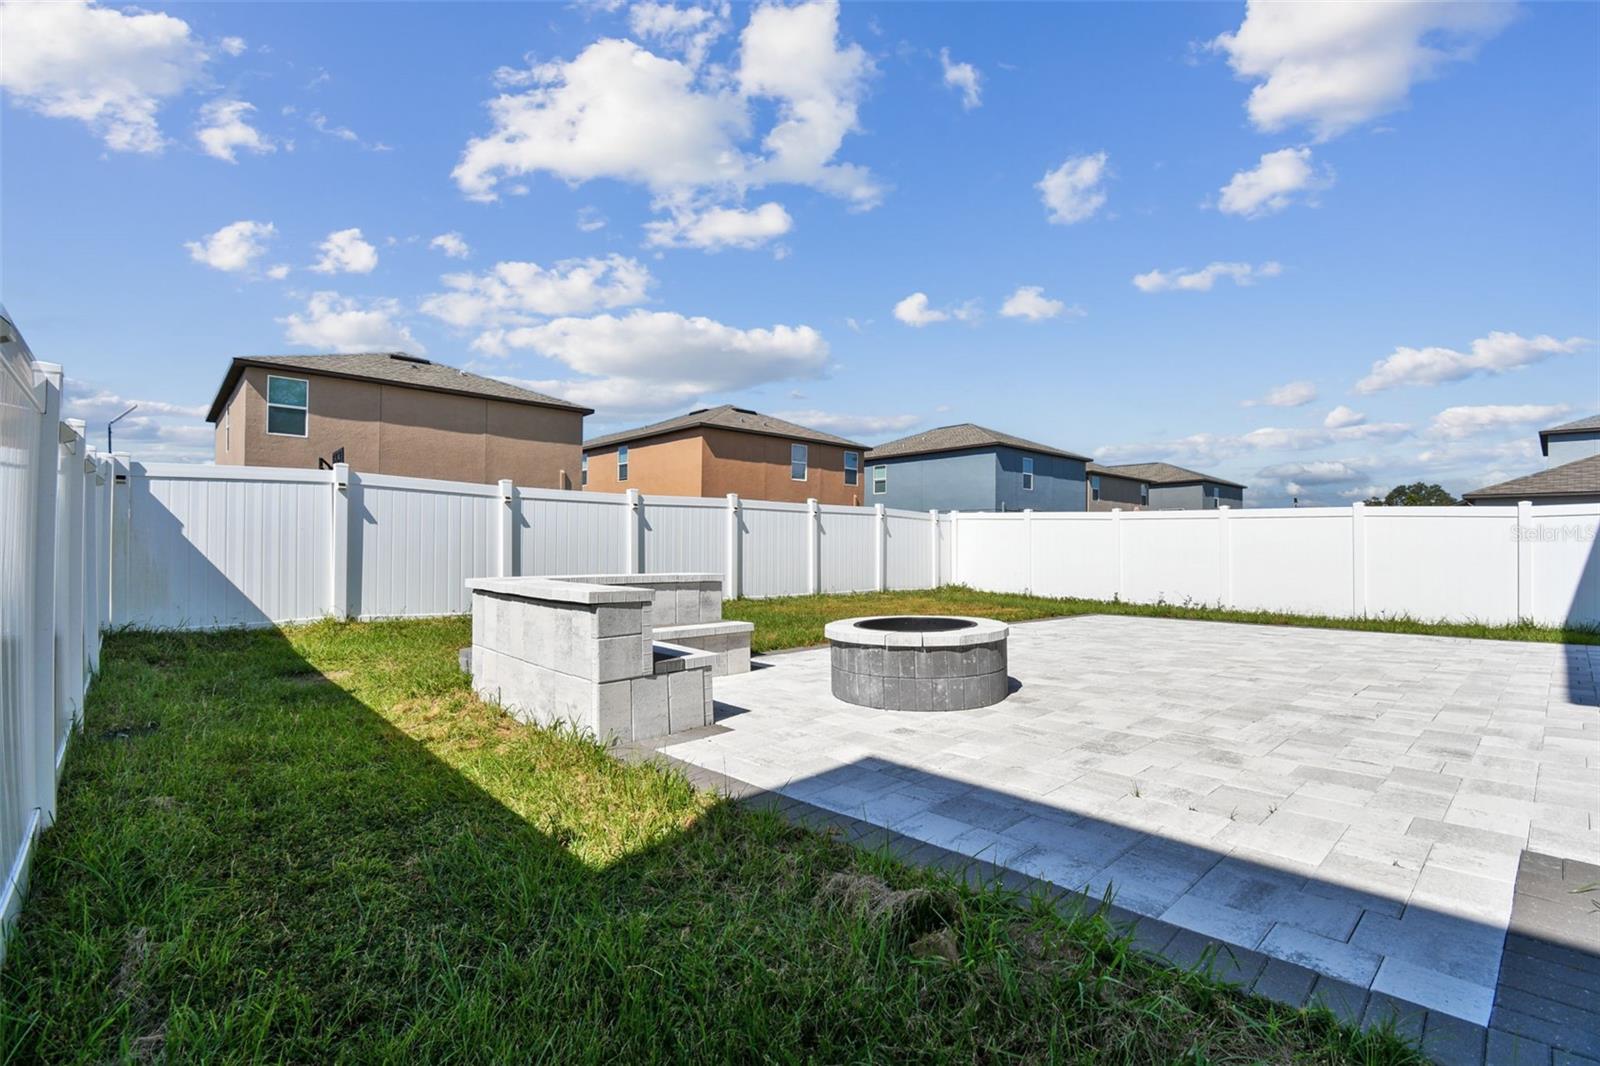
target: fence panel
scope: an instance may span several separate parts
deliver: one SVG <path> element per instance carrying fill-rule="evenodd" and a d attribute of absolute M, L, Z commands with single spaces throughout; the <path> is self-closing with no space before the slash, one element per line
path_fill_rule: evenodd
<path fill-rule="evenodd" d="M 1117 594 L 1117 557 L 1112 523 L 1097 516 L 1035 513 L 1026 525 L 1032 533 L 1030 587 L 1034 594 L 1043 596 L 1110 599 Z"/>
<path fill-rule="evenodd" d="M 806 556 L 808 549 L 810 516 L 804 504 L 744 501 L 740 507 L 741 541 L 739 551 L 742 595 L 748 597 L 768 597 L 806 594 L 809 590 L 809 572 Z"/>
<path fill-rule="evenodd" d="M 206 467 L 182 464 L 144 464 L 129 463 L 116 523 L 117 540 L 113 557 L 113 623 L 148 628 L 200 629 L 314 620 L 328 613 L 331 605 L 332 489 L 328 473 L 310 470 Z"/>
<path fill-rule="evenodd" d="M 820 506 L 819 510 L 820 548 L 820 585 L 822 593 L 837 593 L 869 591 L 875 588 L 875 516 L 871 510 L 838 506 Z"/>
<path fill-rule="evenodd" d="M 956 569 L 960 582 L 975 588 L 1000 592 L 1026 592 L 1029 584 L 1028 541 L 1022 514 L 960 514 L 957 519 L 957 547 L 960 554 Z"/>
<path fill-rule="evenodd" d="M 726 501 L 676 497 L 645 497 L 642 507 L 643 571 L 647 573 L 725 573 L 727 561 L 728 506 Z"/>
<path fill-rule="evenodd" d="M 496 575 L 499 531 L 494 522 L 501 506 L 497 487 L 376 475 L 359 475 L 351 479 L 360 489 L 352 495 L 351 517 L 353 549 L 349 573 L 359 576 L 350 590 L 349 609 L 358 618 L 411 617 L 465 613 L 471 606 L 464 584 L 468 579 Z"/>
<path fill-rule="evenodd" d="M 904 590 L 926 588 L 933 584 L 932 573 L 934 554 L 934 533 L 932 521 L 926 513 L 906 512 L 887 512 L 885 520 L 886 549 L 885 553 L 886 587 L 892 590 Z"/>
<path fill-rule="evenodd" d="M 627 500 L 626 495 L 553 490 L 519 489 L 519 544 L 517 574 L 536 575 L 627 572 Z"/>
<path fill-rule="evenodd" d="M 1527 509 L 1519 523 L 1521 561 L 1531 570 L 1531 616 L 1548 625 L 1600 625 L 1600 542 L 1596 536 L 1600 517 L 1593 505 L 1560 505 Z"/>
<path fill-rule="evenodd" d="M 1366 613 L 1377 615 L 1411 615 L 1422 619 L 1445 618 L 1501 623 L 1514 621 L 1518 614 L 1516 509 L 1508 507 L 1463 508 L 1387 507 L 1368 509 L 1365 514 Z"/>
<path fill-rule="evenodd" d="M 1228 519 L 1231 595 L 1227 605 L 1242 609 L 1283 611 L 1337 616 L 1349 614 L 1352 608 L 1353 520 L 1350 508 L 1242 511 L 1231 513 Z"/>

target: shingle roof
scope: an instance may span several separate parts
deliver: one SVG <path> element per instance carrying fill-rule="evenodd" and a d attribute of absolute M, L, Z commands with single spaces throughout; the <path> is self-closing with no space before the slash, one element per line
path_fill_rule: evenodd
<path fill-rule="evenodd" d="M 1600 496 L 1600 455 L 1594 455 L 1528 475 L 1478 489 L 1464 494 L 1465 500 L 1500 498 L 1532 499 L 1538 497 L 1573 495 L 1587 495 Z"/>
<path fill-rule="evenodd" d="M 245 367 L 255 366 L 297 370 L 331 376 L 372 381 L 454 394 L 497 399 L 517 403 L 557 408 L 592 414 L 593 409 L 402 352 L 370 352 L 349 354 L 242 356 L 233 359 L 207 416 L 207 421 L 216 423 Z"/>
<path fill-rule="evenodd" d="M 1579 419 L 1559 425 L 1540 430 L 1539 437 L 1542 453 L 1548 456 L 1548 440 L 1551 435 L 1568 433 L 1600 431 L 1600 414 Z"/>
<path fill-rule="evenodd" d="M 1248 487 L 1237 482 L 1163 462 L 1109 465 L 1093 464 L 1092 471 L 1130 479 L 1168 485 L 1206 482 L 1243 489 Z"/>
<path fill-rule="evenodd" d="M 754 411 L 725 404 L 717 407 L 697 410 L 655 423 L 594 438 L 584 443 L 585 451 L 700 427 L 711 427 L 798 440 L 830 444 L 862 451 L 864 446 L 851 440 Z"/>
<path fill-rule="evenodd" d="M 929 430 L 877 446 L 867 453 L 866 458 L 870 460 L 1002 446 L 1088 462 L 1089 457 L 969 423 L 964 423 Z"/>

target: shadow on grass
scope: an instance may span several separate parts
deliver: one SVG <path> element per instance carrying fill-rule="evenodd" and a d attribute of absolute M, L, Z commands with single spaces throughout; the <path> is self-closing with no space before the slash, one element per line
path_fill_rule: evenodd
<path fill-rule="evenodd" d="M 0 981 L 0 1061 L 135 1059 L 225 1060 L 708 1061 L 1075 1059 L 1166 1061 L 1199 1053 L 1212 1059 L 1405 1060 L 1399 1044 L 1285 1014 L 1136 960 L 1099 920 L 1019 910 L 1000 893 L 950 895 L 941 880 L 693 791 L 684 779 L 656 767 L 623 766 L 590 740 L 520 726 L 473 699 L 453 662 L 467 623 L 452 620 L 205 634 L 123 634 L 110 639 L 63 789 L 60 822 L 43 840 L 22 922 Z M 927 891 L 913 921 L 836 888 L 838 874 L 873 897 Z"/>

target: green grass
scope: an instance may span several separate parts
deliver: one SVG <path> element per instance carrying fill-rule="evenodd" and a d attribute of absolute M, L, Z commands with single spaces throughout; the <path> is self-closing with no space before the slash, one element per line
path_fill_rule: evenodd
<path fill-rule="evenodd" d="M 724 617 L 756 623 L 752 650 L 763 652 L 822 644 L 825 624 L 841 618 L 872 614 L 923 613 L 977 615 L 1010 622 L 1087 614 L 1109 614 L 1368 631 L 1555 643 L 1600 644 L 1600 630 L 1589 628 L 1550 628 L 1526 622 L 1508 625 L 1431 622 L 1402 617 L 1344 618 L 1173 604 L 1145 604 L 1068 598 L 1056 599 L 1016 594 L 983 592 L 960 586 L 949 586 L 934 590 L 791 597 L 760 600 L 734 600 L 724 604 Z"/>
<path fill-rule="evenodd" d="M 1068 915 L 995 889 L 973 890 L 692 789 L 682 777 L 655 765 L 622 765 L 594 742 L 566 732 L 523 727 L 474 698 L 454 662 L 469 622 L 451 619 L 208 634 L 123 634 L 110 637 L 64 783 L 58 824 L 44 836 L 27 905 L 0 979 L 0 1063 L 129 1061 L 680 1062 L 1408 1062 L 1414 1054 L 1389 1034 L 1361 1033 L 1224 990 L 1198 976 L 1145 963 L 1095 914 Z"/>

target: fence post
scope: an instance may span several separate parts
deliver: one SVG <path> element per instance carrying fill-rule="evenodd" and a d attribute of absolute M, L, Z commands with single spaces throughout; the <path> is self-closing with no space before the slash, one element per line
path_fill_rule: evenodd
<path fill-rule="evenodd" d="M 1122 510 L 1119 506 L 1111 510 L 1113 553 L 1113 573 L 1114 579 L 1113 598 L 1120 601 L 1123 597 L 1124 588 L 1122 538 L 1121 532 Z"/>
<path fill-rule="evenodd" d="M 931 576 L 931 588 L 936 589 L 940 587 L 941 581 L 940 555 L 939 546 L 940 539 L 939 532 L 939 518 L 937 509 L 929 509 L 931 560 L 930 564 Z"/>
<path fill-rule="evenodd" d="M 738 599 L 742 594 L 741 566 L 741 540 L 740 501 L 736 492 L 727 495 L 726 561 L 724 587 L 724 596 L 729 599 Z"/>
<path fill-rule="evenodd" d="M 959 585 L 961 582 L 960 578 L 959 531 L 959 510 L 951 509 L 950 514 L 950 570 L 949 579 L 951 584 Z"/>
<path fill-rule="evenodd" d="M 335 619 L 346 620 L 350 617 L 349 604 L 350 516 L 350 471 L 347 463 L 334 464 L 330 476 L 332 499 L 332 514 L 330 556 L 331 560 L 331 596 L 330 613 Z"/>
<path fill-rule="evenodd" d="M 56 810 L 55 731 L 57 699 L 54 653 L 56 624 L 55 609 L 55 561 L 57 550 L 57 507 L 62 368 L 54 364 L 36 363 L 36 391 L 42 406 L 35 458 L 33 590 L 32 635 L 32 706 L 24 716 L 27 756 L 22 766 L 26 800 L 40 810 L 40 827 L 52 825 Z"/>
<path fill-rule="evenodd" d="M 875 589 L 880 592 L 886 591 L 886 577 L 887 533 L 885 507 L 882 503 L 874 505 L 875 576 Z"/>
<path fill-rule="evenodd" d="M 57 471 L 61 481 L 58 514 L 63 528 L 58 533 L 64 543 L 57 556 L 58 586 L 57 624 L 58 692 L 59 725 L 80 726 L 84 685 L 83 654 L 83 572 L 84 556 L 83 533 L 84 476 L 82 462 L 85 424 L 82 420 L 68 419 L 61 428 L 61 460 Z M 64 746 L 57 755 L 64 754 Z"/>
<path fill-rule="evenodd" d="M 100 636 L 103 620 L 103 610 L 101 593 L 105 566 L 103 534 L 105 505 L 103 489 L 106 479 L 100 456 L 91 449 L 86 461 L 85 552 L 85 658 L 90 678 L 99 673 L 100 651 Z"/>
<path fill-rule="evenodd" d="M 1361 617 L 1366 615 L 1366 578 L 1364 522 L 1365 518 L 1365 502 L 1358 501 L 1352 504 L 1352 539 L 1351 612 L 1353 617 Z"/>
<path fill-rule="evenodd" d="M 1533 514 L 1531 500 L 1522 500 L 1517 503 L 1516 531 L 1517 559 L 1517 613 L 1518 621 L 1533 619 L 1535 614 L 1534 592 L 1532 520 Z"/>
<path fill-rule="evenodd" d="M 1219 588 L 1220 606 L 1231 607 L 1233 603 L 1231 584 L 1231 524 L 1229 520 L 1231 512 L 1231 505 L 1219 504 L 1216 512 L 1219 525 L 1218 535 L 1219 553 Z"/>
<path fill-rule="evenodd" d="M 641 496 L 639 490 L 631 488 L 626 490 L 625 529 L 626 574 L 638 574 L 642 572 L 641 559 L 641 533 L 642 519 Z"/>
<path fill-rule="evenodd" d="M 807 535 L 808 592 L 816 596 L 821 590 L 820 555 L 821 527 L 819 501 L 814 498 L 807 498 L 808 525 Z"/>
<path fill-rule="evenodd" d="M 110 514 L 108 522 L 108 557 L 107 624 L 114 627 L 117 623 L 117 599 L 116 582 L 119 572 L 118 557 L 132 531 L 132 515 L 131 498 L 132 474 L 131 457 L 125 453 L 113 453 L 111 457 L 111 481 L 109 497 Z"/>
<path fill-rule="evenodd" d="M 517 496 L 514 481 L 501 478 L 498 482 L 498 555 L 497 576 L 515 576 L 515 555 L 517 514 Z"/>

